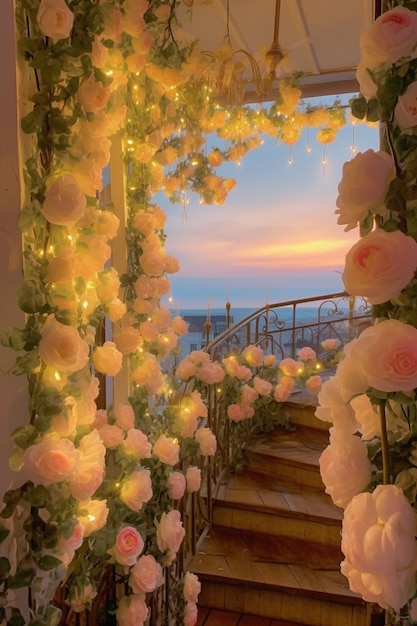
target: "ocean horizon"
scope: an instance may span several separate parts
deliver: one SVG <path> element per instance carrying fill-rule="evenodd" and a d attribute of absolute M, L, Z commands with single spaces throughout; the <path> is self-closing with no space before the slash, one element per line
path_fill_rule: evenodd
<path fill-rule="evenodd" d="M 314 307 L 308 306 L 297 306 L 296 315 L 298 321 L 304 320 L 304 321 L 317 319 L 318 311 L 318 306 Z M 257 307 L 237 307 L 233 310 L 233 306 L 230 310 L 230 315 L 234 324 L 260 309 Z M 178 314 L 182 317 L 189 316 L 199 316 L 207 318 L 208 309 L 200 308 L 185 308 L 179 310 Z M 291 306 L 280 308 L 279 313 L 280 318 L 284 320 L 291 320 L 293 315 L 293 310 Z M 210 309 L 210 316 L 218 316 L 216 315 L 226 316 L 226 309 L 223 307 L 215 307 Z"/>

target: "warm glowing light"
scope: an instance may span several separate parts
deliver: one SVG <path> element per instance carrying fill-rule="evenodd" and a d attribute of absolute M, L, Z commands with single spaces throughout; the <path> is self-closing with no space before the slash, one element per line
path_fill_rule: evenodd
<path fill-rule="evenodd" d="M 60 381 L 61 380 L 61 376 L 59 372 L 57 370 L 54 374 L 54 377 L 56 381 Z"/>
<path fill-rule="evenodd" d="M 88 516 L 88 520 L 91 522 L 95 521 L 96 517 L 94 515 L 90 514 Z"/>

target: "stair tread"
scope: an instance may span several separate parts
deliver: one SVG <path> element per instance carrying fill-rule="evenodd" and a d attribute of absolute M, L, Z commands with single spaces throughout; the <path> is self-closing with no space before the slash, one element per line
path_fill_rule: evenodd
<path fill-rule="evenodd" d="M 213 528 L 205 538 L 197 553 L 191 560 L 188 567 L 199 576 L 201 580 L 208 579 L 238 584 L 259 586 L 273 590 L 285 590 L 286 592 L 301 593 L 335 601 L 361 604 L 362 600 L 354 593 L 349 590 L 347 581 L 340 571 L 340 562 L 343 557 L 339 547 L 315 543 L 304 540 L 222 528 Z"/>
<path fill-rule="evenodd" d="M 329 436 L 328 431 L 324 431 L 304 426 L 297 426 L 293 429 L 289 430 L 283 427 L 278 427 L 275 431 L 258 436 L 249 442 L 245 447 L 245 453 L 246 457 L 262 455 L 265 459 L 265 462 L 268 458 L 274 460 L 283 461 L 287 464 L 307 468 L 313 471 L 319 472 L 319 459 L 322 452 L 329 443 Z"/>
<path fill-rule="evenodd" d="M 280 513 L 291 517 L 314 518 L 325 523 L 339 523 L 343 517 L 343 511 L 334 505 L 330 497 L 322 491 L 288 482 L 276 476 L 247 471 L 243 473 L 232 474 L 227 478 L 227 482 L 220 488 L 215 506 L 227 506 L 247 509 L 276 514 Z"/>
<path fill-rule="evenodd" d="M 215 609 L 208 609 L 205 607 L 199 607 L 198 612 L 198 618 L 196 626 L 303 626 L 298 623 L 278 620 L 274 619 L 251 615 L 241 615 L 240 613 Z"/>

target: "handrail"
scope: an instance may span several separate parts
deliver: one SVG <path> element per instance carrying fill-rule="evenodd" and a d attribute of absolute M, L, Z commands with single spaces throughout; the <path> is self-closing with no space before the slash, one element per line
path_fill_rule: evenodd
<path fill-rule="evenodd" d="M 225 356 L 235 352 L 241 352 L 250 344 L 259 345 L 267 355 L 272 353 L 280 360 L 288 356 L 295 357 L 299 348 L 308 345 L 314 349 L 319 360 L 326 359 L 326 351 L 321 345 L 324 340 L 333 338 L 338 340 L 343 344 L 357 337 L 366 326 L 373 323 L 371 306 L 363 298 L 353 297 L 345 292 L 335 293 L 265 305 L 248 315 L 219 335 L 205 347 L 205 351 L 209 352 L 212 360 L 220 360 Z M 234 431 L 226 414 L 227 409 L 217 391 L 208 384 L 206 398 L 208 410 L 207 424 L 216 436 L 218 444 L 216 456 L 202 460 L 202 489 L 198 498 L 192 500 L 193 510 L 188 512 L 187 518 L 188 536 L 193 539 L 186 548 L 185 562 L 190 554 L 195 554 L 201 539 L 211 527 L 213 519 L 213 506 L 222 482 L 230 469 L 233 447 L 237 444 L 232 440 Z M 316 312 L 309 317 L 300 313 L 304 305 L 312 304 Z M 241 422 L 240 427 L 246 428 L 246 423 Z M 246 431 L 250 432 L 250 423 Z"/>
<path fill-rule="evenodd" d="M 364 298 L 351 296 L 345 292 L 338 292 L 313 297 L 267 304 L 248 315 L 209 342 L 205 349 L 215 359 L 220 359 L 224 353 L 242 349 L 250 343 L 260 345 L 265 351 L 269 351 L 281 358 L 288 356 L 295 357 L 298 348 L 308 344 L 316 351 L 319 359 L 322 355 L 321 341 L 331 337 L 337 338 L 343 343 L 355 337 L 361 331 L 361 321 L 365 325 L 371 318 L 371 307 Z M 318 304 L 316 318 L 302 320 L 296 313 L 303 309 L 304 304 Z M 290 318 L 284 318 L 282 314 L 284 309 L 291 309 L 292 314 Z"/>

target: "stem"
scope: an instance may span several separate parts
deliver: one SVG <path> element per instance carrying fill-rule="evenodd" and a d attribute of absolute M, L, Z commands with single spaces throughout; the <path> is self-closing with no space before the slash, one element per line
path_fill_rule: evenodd
<path fill-rule="evenodd" d="M 386 417 L 386 400 L 383 400 L 379 405 L 379 409 L 381 432 L 382 459 L 383 463 L 383 484 L 386 485 L 390 483 L 390 464 L 389 449 L 387 432 Z"/>

